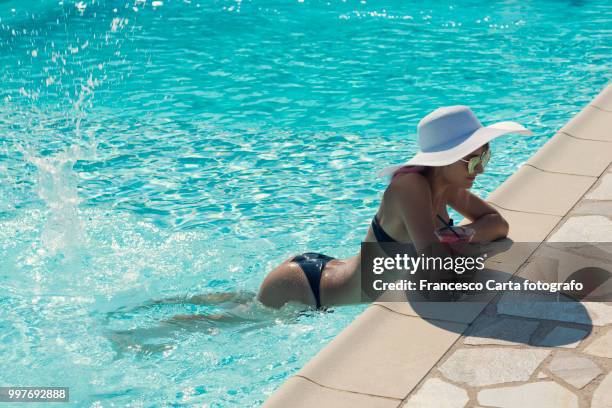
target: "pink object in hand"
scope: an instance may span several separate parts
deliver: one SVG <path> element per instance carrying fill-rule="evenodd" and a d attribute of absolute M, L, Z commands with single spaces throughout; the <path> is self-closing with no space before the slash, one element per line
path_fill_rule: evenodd
<path fill-rule="evenodd" d="M 435 234 L 441 243 L 469 243 L 473 237 L 475 233 L 474 229 L 464 227 L 444 227 L 434 231 Z M 451 228 L 454 230 L 451 232 Z"/>

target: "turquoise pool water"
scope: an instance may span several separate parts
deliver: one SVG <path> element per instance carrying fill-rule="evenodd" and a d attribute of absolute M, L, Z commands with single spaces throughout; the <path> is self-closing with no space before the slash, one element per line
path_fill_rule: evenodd
<path fill-rule="evenodd" d="M 248 301 L 269 269 L 292 254 L 312 250 L 343 258 L 356 253 L 386 183 L 374 175 L 381 167 L 405 160 L 415 152 L 415 127 L 420 118 L 440 105 L 469 104 L 485 124 L 513 118 L 536 132 L 534 137 L 509 137 L 494 142 L 491 166 L 473 188 L 485 197 L 603 88 L 610 78 L 612 9 L 606 1 L 479 2 L 455 1 L 424 5 L 395 1 L 70 1 L 0 1 L 0 308 L 0 385 L 68 385 L 74 406 L 257 406 L 364 309 L 364 305 L 336 308 L 333 313 L 299 313 L 299 307 L 271 313 Z M 220 292 L 242 293 L 247 301 L 205 305 L 152 301 L 157 299 Z M 177 314 L 220 314 L 224 319 L 163 323 Z"/>

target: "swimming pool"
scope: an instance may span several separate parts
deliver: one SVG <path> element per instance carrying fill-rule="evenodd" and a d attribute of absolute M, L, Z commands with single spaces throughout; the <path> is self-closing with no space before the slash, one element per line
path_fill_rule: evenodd
<path fill-rule="evenodd" d="M 243 293 L 247 299 L 272 267 L 296 252 L 316 251 L 343 258 L 356 253 L 386 183 L 374 175 L 381 168 L 408 158 L 415 150 L 414 131 L 419 118 L 440 105 L 468 104 L 484 123 L 514 119 L 536 132 L 534 137 L 508 137 L 494 141 L 491 166 L 473 188 L 486 197 L 609 81 L 612 10 L 605 1 L 488 2 L 460 1 L 423 6 L 401 2 L 249 1 L 18 1 L 0 3 L 0 100 L 0 309 L 0 385 L 69 385 L 72 402 L 80 406 L 257 406 L 366 307 L 337 307 L 333 313 L 300 313 L 295 309 L 270 313 L 250 303 L 228 312 L 225 304 L 211 306 L 150 302 L 161 298 L 221 292 Z M 221 313 L 240 322 L 224 320 L 160 327 L 160 322 L 176 314 Z"/>

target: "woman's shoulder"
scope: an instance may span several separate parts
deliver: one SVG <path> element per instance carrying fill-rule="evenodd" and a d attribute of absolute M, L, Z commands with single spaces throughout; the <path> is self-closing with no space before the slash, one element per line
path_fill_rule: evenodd
<path fill-rule="evenodd" d="M 397 190 L 399 189 L 403 191 L 407 189 L 429 189 L 430 187 L 427 179 L 423 173 L 419 172 L 407 172 L 394 175 L 386 190 Z"/>
<path fill-rule="evenodd" d="M 422 199 L 428 197 L 431 193 L 430 185 L 426 177 L 422 174 L 418 172 L 410 172 L 396 175 L 391 181 L 384 193 L 385 199 L 389 200 L 393 200 L 397 199 L 403 202 L 407 199 Z"/>

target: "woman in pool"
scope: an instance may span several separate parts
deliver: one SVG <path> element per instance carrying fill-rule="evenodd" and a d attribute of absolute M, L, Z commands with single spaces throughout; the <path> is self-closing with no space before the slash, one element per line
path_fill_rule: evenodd
<path fill-rule="evenodd" d="M 468 191 L 476 176 L 483 172 L 490 155 L 489 142 L 496 137 L 509 133 L 531 134 L 528 130 L 515 122 L 503 122 L 484 127 L 466 106 L 451 106 L 437 109 L 421 120 L 418 126 L 418 140 L 421 151 L 405 164 L 384 169 L 380 175 L 393 175 L 365 238 L 365 242 L 393 242 L 412 243 L 417 253 L 427 253 L 433 244 L 441 242 L 454 248 L 469 242 L 487 242 L 507 236 L 509 225 L 494 208 Z M 318 307 L 355 303 L 362 301 L 360 254 L 343 260 L 316 253 L 306 253 L 288 259 L 269 273 L 263 282 L 257 297 L 263 305 L 278 308 L 290 301 Z M 171 304 L 196 304 L 215 308 L 216 312 L 174 316 L 155 327 L 110 332 L 109 336 L 120 351 L 126 349 L 153 351 L 163 351 L 167 345 L 158 343 L 158 339 L 174 336 L 177 331 L 194 330 L 213 330 L 228 324 L 251 322 L 251 328 L 273 323 L 268 314 L 262 314 L 251 293 L 209 294 L 171 298 L 151 302 L 139 307 L 145 308 Z M 462 227 L 453 227 L 446 209 L 448 204 L 472 222 Z M 113 313 L 130 313 L 137 309 L 119 310 Z M 146 343 L 151 339 L 157 339 L 151 344 Z"/>
<path fill-rule="evenodd" d="M 490 155 L 489 142 L 495 138 L 509 133 L 532 134 L 517 122 L 502 122 L 484 127 L 467 106 L 451 106 L 436 109 L 421 120 L 418 125 L 418 139 L 420 150 L 413 158 L 404 164 L 383 169 L 380 175 L 392 175 L 391 181 L 384 193 L 378 210 L 365 237 L 364 242 L 394 242 L 411 243 L 418 254 L 427 252 L 433 244 L 442 243 L 449 246 L 471 242 L 487 242 L 506 237 L 509 229 L 508 224 L 496 209 L 469 191 L 477 175 L 483 172 Z M 317 307 L 355 303 L 361 301 L 361 254 L 342 260 L 315 253 L 306 253 L 288 258 L 268 274 L 261 285 L 257 299 L 266 306 L 278 308 L 289 302 L 297 302 Z M 452 227 L 446 207 L 450 206 L 471 221 L 463 227 Z"/>

